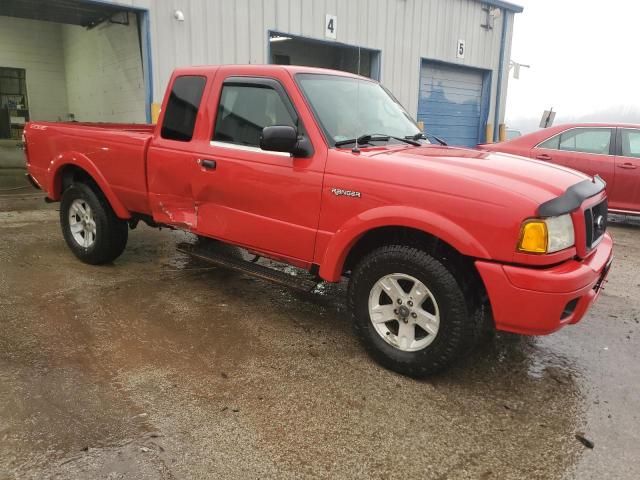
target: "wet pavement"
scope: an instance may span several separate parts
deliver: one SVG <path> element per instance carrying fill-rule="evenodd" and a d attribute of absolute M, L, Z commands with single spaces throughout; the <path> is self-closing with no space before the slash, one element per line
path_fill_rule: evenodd
<path fill-rule="evenodd" d="M 415 381 L 385 370 L 369 359 L 355 340 L 343 308 L 344 287 L 327 285 L 314 294 L 301 294 L 244 275 L 195 263 L 174 249 L 187 234 L 140 227 L 131 233 L 126 253 L 111 266 L 95 267 L 79 263 L 66 247 L 59 232 L 57 205 L 45 205 L 34 189 L 7 190 L 25 185 L 19 172 L 0 172 L 0 479 L 25 478 L 310 478 L 557 479 L 640 478 L 640 324 L 640 227 L 613 226 L 617 258 L 606 289 L 583 322 L 547 337 L 529 338 L 500 334 L 447 373 L 425 381 Z M 575 438 L 579 434 L 596 444 L 591 450 Z"/>

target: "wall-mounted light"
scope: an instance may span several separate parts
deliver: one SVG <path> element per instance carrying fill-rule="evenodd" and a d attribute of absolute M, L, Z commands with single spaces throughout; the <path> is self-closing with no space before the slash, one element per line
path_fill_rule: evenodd
<path fill-rule="evenodd" d="M 487 5 L 483 5 L 482 9 L 486 14 L 486 19 L 484 24 L 481 24 L 481 27 L 487 30 L 491 30 L 494 28 L 495 20 L 501 16 L 503 11 L 498 7 L 493 8 L 493 7 Z"/>
<path fill-rule="evenodd" d="M 173 13 L 173 15 L 174 19 L 180 22 L 184 22 L 185 18 L 184 13 L 180 10 L 175 10 Z"/>
<path fill-rule="evenodd" d="M 275 36 L 271 36 L 269 40 L 271 41 L 269 42 L 278 42 L 282 41 L 291 40 L 291 37 L 276 35 Z"/>

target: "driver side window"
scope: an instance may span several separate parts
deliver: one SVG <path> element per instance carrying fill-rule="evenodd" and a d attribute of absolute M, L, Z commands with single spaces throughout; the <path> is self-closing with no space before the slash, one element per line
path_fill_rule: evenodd
<path fill-rule="evenodd" d="M 281 97 L 276 90 L 267 86 L 257 85 L 241 85 L 229 84 L 223 86 L 217 114 L 213 140 L 218 141 L 248 146 L 259 147 L 263 127 L 278 125 L 295 126 L 295 122 Z"/>

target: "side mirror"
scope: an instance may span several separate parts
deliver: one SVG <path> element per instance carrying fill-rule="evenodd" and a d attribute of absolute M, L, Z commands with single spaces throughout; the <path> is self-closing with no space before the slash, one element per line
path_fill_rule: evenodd
<path fill-rule="evenodd" d="M 289 126 L 281 126 L 268 126 L 263 128 L 260 138 L 260 148 L 267 151 L 271 151 L 295 153 L 298 142 L 298 134 L 296 128 Z"/>

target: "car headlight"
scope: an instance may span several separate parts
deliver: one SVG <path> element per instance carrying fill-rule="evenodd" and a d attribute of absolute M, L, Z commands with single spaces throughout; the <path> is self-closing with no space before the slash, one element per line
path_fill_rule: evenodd
<path fill-rule="evenodd" d="M 556 252 L 573 246 L 575 242 L 574 229 L 572 219 L 570 213 L 556 217 L 551 217 L 543 219 L 530 219 L 523 222 L 521 229 L 520 238 L 518 244 L 518 250 L 522 252 L 542 254 Z"/>

